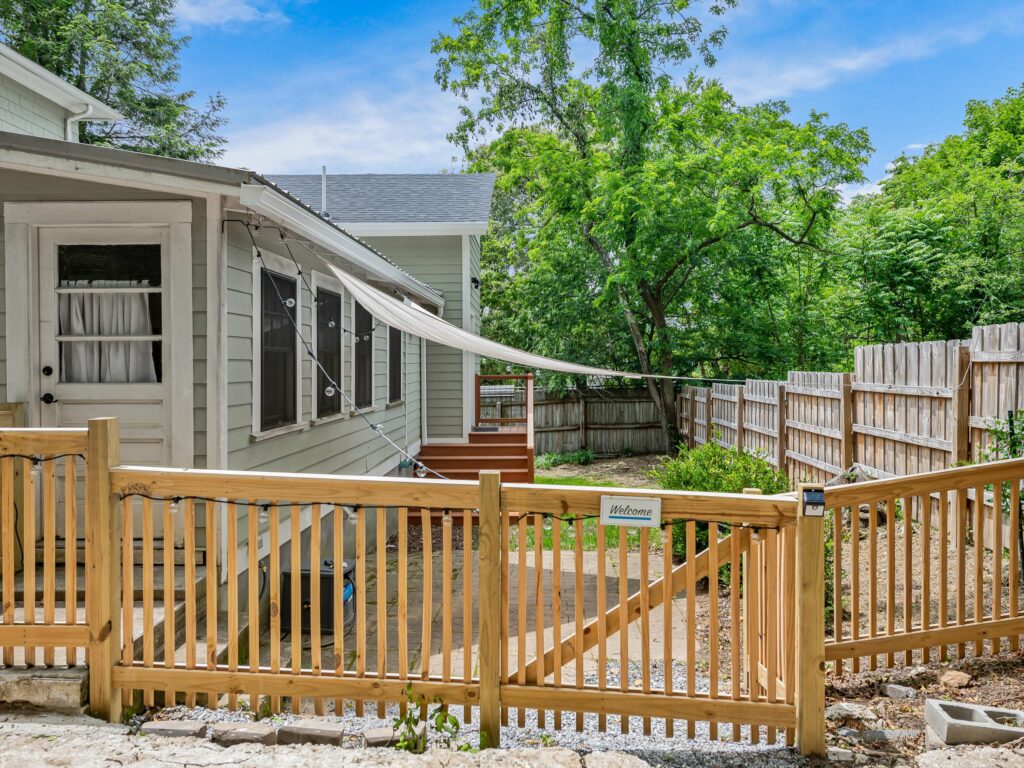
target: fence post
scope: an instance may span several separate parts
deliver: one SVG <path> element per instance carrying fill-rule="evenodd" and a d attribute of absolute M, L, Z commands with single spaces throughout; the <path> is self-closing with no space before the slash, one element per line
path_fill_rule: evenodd
<path fill-rule="evenodd" d="M 479 426 L 481 423 L 482 410 L 481 395 L 482 395 L 481 388 L 482 382 L 480 373 L 475 373 L 474 378 L 474 393 L 475 415 L 475 425 Z M 500 394 L 499 396 L 499 403 L 500 401 Z"/>
<path fill-rule="evenodd" d="M 586 416 L 587 408 L 587 399 L 582 391 L 578 391 L 580 411 L 579 436 L 580 450 L 586 450 L 587 446 L 587 420 Z"/>
<path fill-rule="evenodd" d="M 709 386 L 706 390 L 705 413 L 705 443 L 709 443 L 713 441 L 713 436 L 714 428 L 712 423 L 714 410 L 714 406 L 713 387 Z"/>
<path fill-rule="evenodd" d="M 777 390 L 776 410 L 777 408 L 776 419 L 777 445 L 776 446 L 776 462 L 778 471 L 784 474 L 788 474 L 786 467 L 787 417 L 787 409 L 786 388 L 785 384 L 780 383 Z"/>
<path fill-rule="evenodd" d="M 688 389 L 688 446 L 691 450 L 696 447 L 696 392 L 696 388 L 691 386 Z"/>
<path fill-rule="evenodd" d="M 824 648 L 825 629 L 824 550 L 824 509 L 817 515 L 808 515 L 803 502 L 805 490 L 821 490 L 822 486 L 812 486 L 801 484 L 798 488 L 799 509 L 796 524 L 796 602 L 795 613 L 796 669 L 796 747 L 801 754 L 824 757 L 826 752 L 824 706 L 825 701 Z"/>
<path fill-rule="evenodd" d="M 120 656 L 121 626 L 121 521 L 118 514 L 119 504 L 112 492 L 110 470 L 120 462 L 118 418 L 90 418 L 88 425 L 86 462 L 86 533 L 87 577 L 86 610 L 89 633 L 89 684 L 90 710 L 95 717 L 119 723 L 121 715 L 121 690 L 113 688 L 112 671 Z"/>
<path fill-rule="evenodd" d="M 504 650 L 501 646 L 501 600 L 502 548 L 509 545 L 501 539 L 500 471 L 485 470 L 480 473 L 479 591 L 479 600 L 480 740 L 480 748 L 500 748 L 500 683 L 501 655 Z"/>
<path fill-rule="evenodd" d="M 853 403 L 852 374 L 843 372 L 840 377 L 841 396 L 840 405 L 840 420 L 842 433 L 841 444 L 841 460 L 840 464 L 842 471 L 846 471 L 852 467 L 854 462 L 853 423 Z"/>
<path fill-rule="evenodd" d="M 744 425 L 745 415 L 745 402 L 744 398 L 745 384 L 737 387 L 736 391 L 737 395 L 736 422 L 736 447 L 737 453 L 743 453 L 745 445 Z"/>
<path fill-rule="evenodd" d="M 951 466 L 970 460 L 971 455 L 970 440 L 970 404 L 971 386 L 970 375 L 971 353 L 969 346 L 958 346 L 954 370 L 952 410 L 952 437 Z"/>

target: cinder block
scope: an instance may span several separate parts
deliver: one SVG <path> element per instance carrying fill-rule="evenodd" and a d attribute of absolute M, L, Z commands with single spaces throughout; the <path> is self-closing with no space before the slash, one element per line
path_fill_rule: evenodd
<path fill-rule="evenodd" d="M 211 740 L 218 745 L 228 747 L 240 744 L 258 744 L 268 746 L 275 745 L 277 741 L 277 730 L 269 724 L 254 722 L 223 722 L 213 725 L 211 732 Z"/>
<path fill-rule="evenodd" d="M 970 743 L 981 744 L 1004 743 L 1024 738 L 1024 712 L 957 702 L 950 702 L 932 699 L 925 701 L 925 719 L 939 740 L 949 745 Z"/>
<path fill-rule="evenodd" d="M 294 744 L 323 744 L 340 746 L 345 732 L 342 724 L 314 720 L 293 723 L 282 726 L 278 731 L 277 738 L 279 745 Z"/>

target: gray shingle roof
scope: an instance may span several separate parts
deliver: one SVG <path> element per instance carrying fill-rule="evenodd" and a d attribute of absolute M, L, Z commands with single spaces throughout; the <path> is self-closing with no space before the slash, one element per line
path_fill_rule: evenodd
<path fill-rule="evenodd" d="M 485 223 L 489 218 L 494 182 L 494 174 L 329 174 L 327 178 L 327 194 L 328 212 L 334 221 L 345 223 Z M 269 179 L 317 210 L 321 207 L 321 175 L 269 175 Z"/>

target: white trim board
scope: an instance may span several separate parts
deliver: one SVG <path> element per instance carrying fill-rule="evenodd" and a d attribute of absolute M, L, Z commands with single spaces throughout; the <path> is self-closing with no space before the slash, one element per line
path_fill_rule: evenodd
<path fill-rule="evenodd" d="M 488 221 L 480 222 L 344 222 L 337 225 L 357 237 L 422 236 L 440 236 L 483 235 L 487 233 Z"/>

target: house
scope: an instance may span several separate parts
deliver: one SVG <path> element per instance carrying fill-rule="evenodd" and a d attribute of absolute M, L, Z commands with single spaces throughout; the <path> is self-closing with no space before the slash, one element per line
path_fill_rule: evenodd
<path fill-rule="evenodd" d="M 416 457 L 428 436 L 464 442 L 469 428 L 475 358 L 467 353 L 444 349 L 376 321 L 344 292 L 326 263 L 471 330 L 479 323 L 479 292 L 473 287 L 493 182 L 489 176 L 461 183 L 457 177 L 334 177 L 328 218 L 309 204 L 319 197 L 287 177 L 272 179 L 253 172 L 66 141 L 73 120 L 119 117 L 76 90 L 29 67 L 0 79 L 0 105 L 46 102 L 63 107 L 46 126 L 0 112 L 0 210 L 2 217 L 0 314 L 0 401 L 24 403 L 26 426 L 79 427 L 92 416 L 117 415 L 121 422 L 123 463 L 250 470 L 384 475 L 410 468 L 399 451 Z M 321 371 L 306 352 L 307 343 L 322 363 Z M 22 58 L 5 49 L 3 62 Z M 452 211 L 464 210 L 468 220 L 453 218 Z"/>

